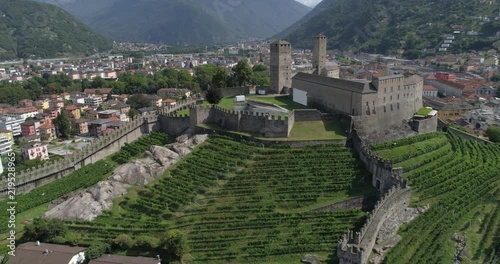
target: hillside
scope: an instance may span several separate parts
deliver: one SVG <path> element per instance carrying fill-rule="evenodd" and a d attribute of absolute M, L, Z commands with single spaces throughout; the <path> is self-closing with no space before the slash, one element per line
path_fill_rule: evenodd
<path fill-rule="evenodd" d="M 278 33 L 294 23 L 310 11 L 310 8 L 299 3 L 294 0 L 259 0 L 225 1 L 185 0 L 164 0 L 160 1 L 140 0 L 111 0 L 107 1 L 93 0 L 78 1 L 74 0 L 37 0 L 58 5 L 66 10 L 98 32 L 118 41 L 131 41 L 176 44 L 192 43 L 201 44 L 218 43 L 232 41 L 243 38 L 268 38 Z"/>
<path fill-rule="evenodd" d="M 443 39 L 444 34 L 450 34 L 459 29 L 462 33 L 455 44 L 451 46 L 453 51 L 459 52 L 471 49 L 491 48 L 495 39 L 487 39 L 500 30 L 500 24 L 493 19 L 500 11 L 500 3 L 496 1 L 487 2 L 479 0 L 470 1 L 466 0 L 453 1 L 449 0 L 438 1 L 426 0 L 396 0 L 392 1 L 376 0 L 324 0 L 308 15 L 275 37 L 288 39 L 295 47 L 310 48 L 313 36 L 322 33 L 329 37 L 329 48 L 336 48 L 344 50 L 363 51 L 375 53 L 395 54 L 399 48 L 405 49 L 407 57 L 414 57 L 424 48 L 431 49 L 436 48 Z M 468 37 L 464 32 L 475 31 L 483 35 L 476 37 Z M 485 22 L 473 17 L 490 15 L 490 22 Z"/>
<path fill-rule="evenodd" d="M 76 20 L 67 12 L 55 6 L 26 0 L 0 0 L 0 44 L 0 60 L 5 60 L 17 58 L 42 58 L 71 55 L 90 54 L 97 52 L 108 50 L 112 48 L 112 42 L 104 37 L 93 32 L 86 26 Z"/>
<path fill-rule="evenodd" d="M 377 145 L 372 148 L 382 156 L 392 161 L 395 167 L 403 167 L 404 175 L 412 189 L 412 207 L 417 206 L 430 205 L 430 209 L 400 230 L 400 234 L 403 238 L 394 249 L 389 250 L 386 263 L 460 263 L 453 261 L 457 253 L 462 260 L 468 259 L 467 263 L 493 263 L 500 258 L 500 174 L 500 146 L 481 144 L 460 138 L 450 133 L 428 134 Z M 463 237 L 466 246 L 463 251 L 456 250 L 458 243 L 454 238 L 457 234 Z"/>

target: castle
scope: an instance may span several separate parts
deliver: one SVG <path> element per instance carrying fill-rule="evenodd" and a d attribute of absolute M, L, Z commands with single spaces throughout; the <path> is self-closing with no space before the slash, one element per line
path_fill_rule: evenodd
<path fill-rule="evenodd" d="M 332 73 L 326 65 L 326 59 L 327 37 L 320 35 L 313 39 L 313 63 L 314 73 L 299 72 L 289 80 L 292 66 L 291 55 L 291 44 L 283 40 L 279 40 L 271 44 L 271 90 L 280 93 L 290 89 L 294 101 L 301 104 L 314 107 L 325 111 L 350 115 L 361 121 L 368 128 L 378 131 L 382 131 L 394 125 L 400 125 L 404 122 L 410 120 L 417 111 L 423 107 L 422 97 L 423 91 L 423 79 L 416 75 L 410 76 L 396 75 L 371 78 L 364 80 L 345 80 L 337 78 L 332 78 Z"/>

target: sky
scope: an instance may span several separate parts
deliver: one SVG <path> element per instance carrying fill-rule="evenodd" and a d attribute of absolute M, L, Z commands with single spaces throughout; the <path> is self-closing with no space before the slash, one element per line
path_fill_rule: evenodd
<path fill-rule="evenodd" d="M 303 4 L 308 6 L 313 7 L 319 3 L 320 2 L 322 1 L 320 0 L 295 0 L 302 3 L 303 3 Z"/>

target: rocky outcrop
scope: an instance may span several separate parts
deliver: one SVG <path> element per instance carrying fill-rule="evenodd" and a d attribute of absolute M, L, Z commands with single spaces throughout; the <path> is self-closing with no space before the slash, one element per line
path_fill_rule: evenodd
<path fill-rule="evenodd" d="M 183 135 L 177 138 L 176 142 L 163 147 L 159 146 L 153 146 L 145 153 L 145 157 L 120 166 L 113 173 L 107 180 L 100 182 L 93 187 L 79 192 L 61 201 L 45 214 L 44 217 L 49 218 L 55 218 L 71 220 L 92 220 L 101 215 L 103 211 L 112 209 L 113 203 L 113 199 L 127 193 L 127 189 L 133 186 L 144 186 L 150 182 L 155 178 L 163 174 L 167 168 L 173 165 L 183 157 L 188 154 L 198 145 L 202 143 L 208 138 L 207 135 L 197 135 L 190 137 L 187 135 Z"/>

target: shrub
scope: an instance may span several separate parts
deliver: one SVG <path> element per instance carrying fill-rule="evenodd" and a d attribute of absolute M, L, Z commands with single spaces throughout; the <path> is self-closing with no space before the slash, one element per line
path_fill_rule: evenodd
<path fill-rule="evenodd" d="M 122 235 L 118 235 L 112 242 L 114 247 L 115 246 L 122 249 L 126 249 L 130 248 L 134 245 L 134 241 L 133 240 L 130 236 L 125 234 L 120 234 Z"/>
<path fill-rule="evenodd" d="M 144 235 L 145 236 L 139 236 L 136 240 L 135 245 L 136 247 L 144 249 L 149 250 L 157 248 L 159 243 L 158 239 L 154 238 L 153 237 Z"/>

